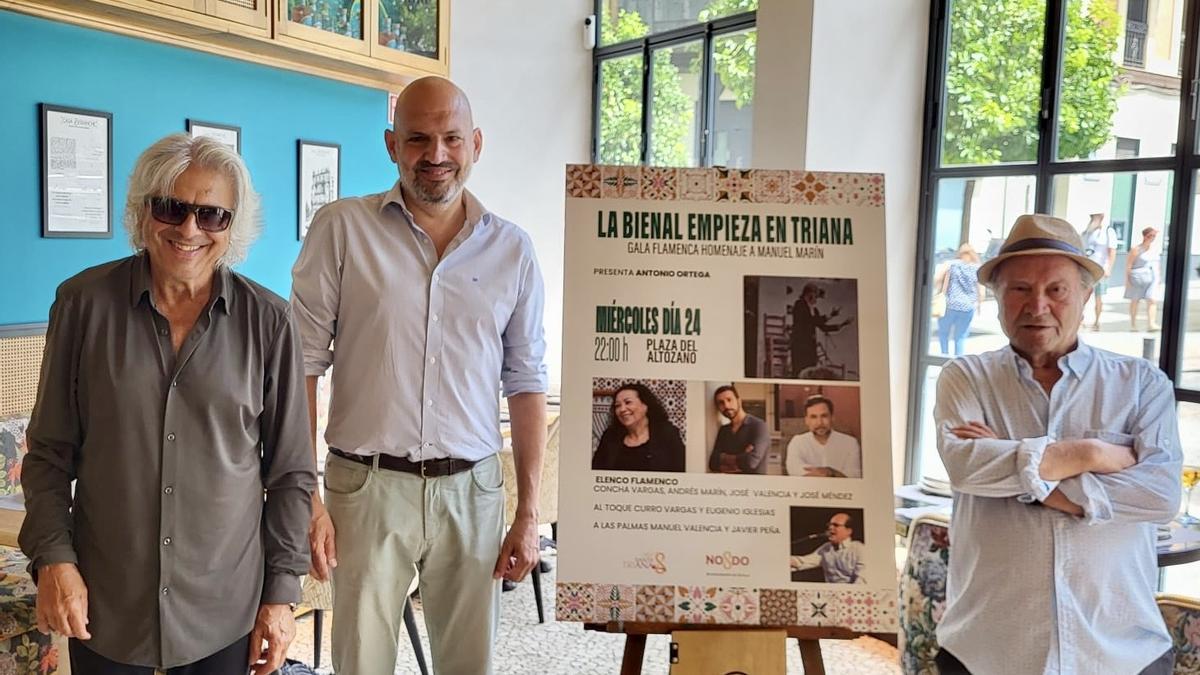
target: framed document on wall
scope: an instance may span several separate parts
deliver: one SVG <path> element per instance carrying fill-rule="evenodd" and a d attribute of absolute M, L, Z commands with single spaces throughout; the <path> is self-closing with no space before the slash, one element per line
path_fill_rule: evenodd
<path fill-rule="evenodd" d="M 41 107 L 41 175 L 43 208 L 42 237 L 108 238 L 112 237 L 112 113 L 60 106 L 42 103 Z"/>
<path fill-rule="evenodd" d="M 241 127 L 195 120 L 189 118 L 186 122 L 188 131 L 191 137 L 211 137 L 234 149 L 240 155 L 241 153 Z"/>
<path fill-rule="evenodd" d="M 298 239 L 302 240 L 306 234 L 314 214 L 323 206 L 339 198 L 340 192 L 340 145 L 303 140 L 298 140 Z"/>

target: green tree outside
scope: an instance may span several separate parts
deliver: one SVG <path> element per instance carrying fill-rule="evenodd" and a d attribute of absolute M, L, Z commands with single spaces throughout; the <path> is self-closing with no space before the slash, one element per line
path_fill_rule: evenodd
<path fill-rule="evenodd" d="M 942 153 L 943 165 L 1036 161 L 1041 93 L 1042 57 L 1046 0 L 957 0 L 950 3 L 950 45 L 947 58 L 945 106 Z M 1120 70 L 1113 57 L 1117 50 L 1119 31 L 1116 9 L 1105 0 L 1068 0 L 1059 115 L 1059 158 L 1085 158 L 1109 140 L 1118 99 L 1125 91 L 1115 80 Z"/>

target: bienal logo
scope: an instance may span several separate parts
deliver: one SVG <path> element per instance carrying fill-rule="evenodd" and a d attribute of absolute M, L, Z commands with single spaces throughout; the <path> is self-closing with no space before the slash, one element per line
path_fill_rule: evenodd
<path fill-rule="evenodd" d="M 727 550 L 727 551 L 717 554 L 705 554 L 705 565 L 712 567 L 720 567 L 726 570 L 742 567 L 749 567 L 751 560 L 748 555 L 741 555 L 735 554 Z"/>
<path fill-rule="evenodd" d="M 661 575 L 667 573 L 666 554 L 662 552 L 647 552 L 639 555 L 632 559 L 624 561 L 623 566 L 627 569 L 641 569 L 650 570 L 657 574 Z"/>

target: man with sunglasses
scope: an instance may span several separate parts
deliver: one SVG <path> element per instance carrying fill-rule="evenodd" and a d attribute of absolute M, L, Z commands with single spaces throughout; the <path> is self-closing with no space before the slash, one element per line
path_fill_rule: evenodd
<path fill-rule="evenodd" d="M 83 675 L 225 675 L 250 672 L 263 675 L 279 669 L 295 630 L 290 604 L 300 601 L 299 579 L 310 565 L 306 537 L 316 476 L 309 448 L 300 349 L 287 302 L 229 268 L 243 259 L 257 232 L 258 200 L 241 157 L 215 140 L 175 134 L 156 142 L 138 158 L 130 182 L 124 222 L 136 255 L 88 269 L 60 285 L 51 311 L 37 401 L 28 431 L 29 449 L 22 468 L 27 514 L 19 538 L 38 583 L 36 615 L 39 629 L 67 635 L 72 672 Z"/>
<path fill-rule="evenodd" d="M 315 495 L 311 537 L 314 577 L 334 579 L 333 661 L 336 672 L 350 674 L 393 672 L 406 594 L 417 572 L 435 670 L 446 673 L 491 673 L 491 651 L 498 620 L 500 578 L 520 581 L 538 560 L 536 503 L 546 429 L 542 280 L 528 234 L 489 211 L 464 186 L 483 145 L 465 94 L 449 81 L 431 76 L 409 84 L 396 101 L 394 129 L 385 132 L 386 151 L 399 168 L 399 181 L 386 193 L 336 201 L 316 213 L 293 273 L 293 302 L 303 339 L 310 408 L 315 420 L 317 379 L 333 364 L 324 503 Z M 517 516 L 505 537 L 497 391 L 508 397 L 518 484 Z"/>

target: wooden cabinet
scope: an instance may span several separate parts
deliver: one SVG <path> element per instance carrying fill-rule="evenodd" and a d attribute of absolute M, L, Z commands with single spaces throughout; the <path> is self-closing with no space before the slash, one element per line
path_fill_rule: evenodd
<path fill-rule="evenodd" d="M 448 74 L 449 0 L 0 0 L 0 7 L 78 25 L 87 26 L 359 84 L 394 90 L 419 76 Z"/>

